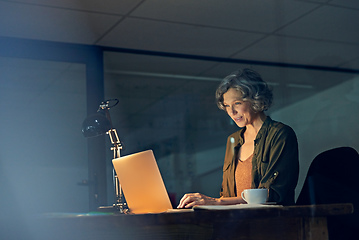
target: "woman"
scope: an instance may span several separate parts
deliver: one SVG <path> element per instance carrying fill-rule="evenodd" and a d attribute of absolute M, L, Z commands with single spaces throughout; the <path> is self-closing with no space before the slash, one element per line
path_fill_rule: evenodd
<path fill-rule="evenodd" d="M 232 119 L 241 129 L 228 137 L 225 158 L 223 168 L 223 180 L 220 198 L 214 198 L 198 193 L 193 193 L 185 194 L 179 203 L 178 208 L 190 208 L 196 205 L 224 205 L 245 203 L 240 194 L 244 189 L 255 188 L 269 188 L 268 202 L 273 202 L 284 205 L 293 205 L 295 202 L 295 188 L 297 184 L 299 172 L 298 147 L 297 139 L 294 131 L 288 126 L 282 123 L 274 121 L 264 113 L 270 106 L 272 102 L 272 92 L 258 73 L 250 69 L 243 69 L 227 76 L 221 83 L 217 89 L 216 94 L 217 104 L 221 110 L 225 110 Z"/>

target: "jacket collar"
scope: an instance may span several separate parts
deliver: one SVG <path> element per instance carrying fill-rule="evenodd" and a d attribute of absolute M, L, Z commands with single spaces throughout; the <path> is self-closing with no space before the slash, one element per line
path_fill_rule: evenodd
<path fill-rule="evenodd" d="M 254 140 L 256 144 L 261 138 L 263 137 L 261 136 L 265 136 L 267 132 L 269 127 L 273 120 L 268 116 L 267 116 L 258 133 L 255 140 Z M 240 147 L 244 143 L 244 139 L 243 135 L 246 129 L 246 127 L 242 127 L 238 132 L 238 140 L 236 144 L 236 147 Z"/>

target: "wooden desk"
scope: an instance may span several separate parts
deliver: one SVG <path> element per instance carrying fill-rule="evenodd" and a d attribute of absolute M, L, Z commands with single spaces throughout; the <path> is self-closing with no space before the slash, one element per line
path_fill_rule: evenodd
<path fill-rule="evenodd" d="M 94 214 L 86 215 L 53 215 L 37 219 L 36 239 L 62 239 L 70 240 L 75 239 L 98 240 L 127 239 L 131 240 L 146 239 L 226 239 L 264 239 L 269 240 L 288 239 L 292 240 L 301 239 L 311 239 L 315 240 L 328 239 L 327 224 L 326 220 L 327 216 L 349 214 L 353 212 L 353 204 L 331 204 L 329 205 L 320 205 L 280 207 L 218 210 L 195 210 L 191 212 L 181 212 L 156 214 L 126 215 L 117 214 L 107 215 L 98 215 Z"/>

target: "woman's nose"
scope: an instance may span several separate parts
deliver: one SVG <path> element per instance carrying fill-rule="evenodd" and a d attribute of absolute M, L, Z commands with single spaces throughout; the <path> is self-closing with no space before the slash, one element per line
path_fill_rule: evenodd
<path fill-rule="evenodd" d="M 235 115 L 237 112 L 233 106 L 232 106 L 229 111 L 230 111 L 230 115 Z"/>

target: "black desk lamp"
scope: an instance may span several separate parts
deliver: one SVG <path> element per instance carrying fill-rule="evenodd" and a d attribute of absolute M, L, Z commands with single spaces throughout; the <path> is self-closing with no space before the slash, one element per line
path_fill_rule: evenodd
<path fill-rule="evenodd" d="M 119 101 L 118 99 L 110 99 L 101 103 L 96 113 L 87 117 L 82 124 L 82 133 L 86 138 L 95 137 L 105 134 L 109 135 L 112 145 L 111 149 L 113 152 L 113 158 L 120 158 L 120 150 L 122 149 L 122 145 L 119 139 L 117 132 L 113 127 L 109 111 L 109 109 L 117 105 Z M 116 173 L 113 168 L 113 181 L 115 193 L 115 203 L 112 205 L 116 208 L 122 213 L 126 210 L 126 205 L 124 202 L 122 190 Z"/>

